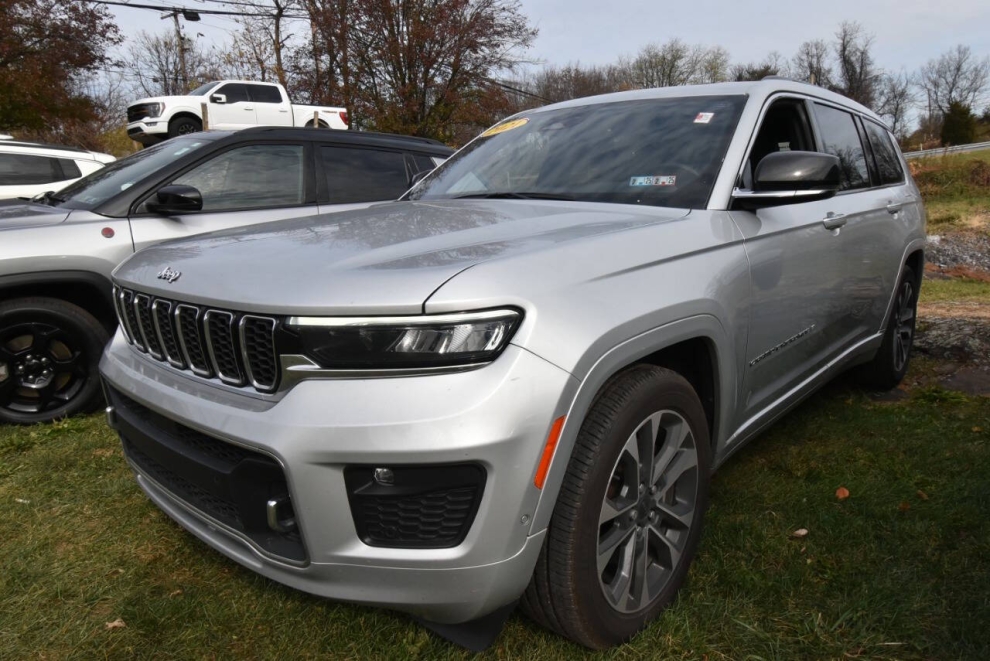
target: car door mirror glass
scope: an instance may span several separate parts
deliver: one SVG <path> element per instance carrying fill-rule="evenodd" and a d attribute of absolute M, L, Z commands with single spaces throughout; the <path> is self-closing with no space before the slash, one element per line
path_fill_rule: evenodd
<path fill-rule="evenodd" d="M 215 93 L 210 96 L 211 102 L 218 104 L 226 104 L 227 100 L 225 94 Z"/>
<path fill-rule="evenodd" d="M 154 198 L 146 203 L 146 208 L 153 213 L 171 215 L 201 211 L 203 207 L 203 200 L 199 190 L 191 186 L 174 184 L 165 186 L 158 190 Z"/>

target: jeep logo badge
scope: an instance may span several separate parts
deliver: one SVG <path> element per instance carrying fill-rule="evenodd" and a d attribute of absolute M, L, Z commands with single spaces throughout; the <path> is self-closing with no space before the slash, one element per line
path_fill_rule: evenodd
<path fill-rule="evenodd" d="M 169 267 L 167 267 L 158 273 L 157 278 L 165 280 L 169 283 L 172 283 L 178 279 L 181 275 L 180 271 L 173 270 Z"/>

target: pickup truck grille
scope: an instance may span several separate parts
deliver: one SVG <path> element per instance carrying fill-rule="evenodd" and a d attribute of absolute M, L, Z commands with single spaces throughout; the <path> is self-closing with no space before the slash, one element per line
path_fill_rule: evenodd
<path fill-rule="evenodd" d="M 157 361 L 206 379 L 217 379 L 226 384 L 241 387 L 249 386 L 260 392 L 271 392 L 277 388 L 280 369 L 274 338 L 278 322 L 275 318 L 195 305 L 150 295 L 114 286 L 114 298 L 118 319 L 128 343 Z"/>

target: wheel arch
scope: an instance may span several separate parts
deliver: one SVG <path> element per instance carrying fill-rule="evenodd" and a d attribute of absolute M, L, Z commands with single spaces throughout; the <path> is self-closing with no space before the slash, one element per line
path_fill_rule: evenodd
<path fill-rule="evenodd" d="M 52 271 L 46 272 L 0 276 L 0 297 L 6 300 L 30 296 L 43 296 L 62 300 L 76 305 L 91 314 L 111 333 L 115 330 L 117 323 L 113 305 L 112 284 L 105 276 L 87 271 Z"/>
<path fill-rule="evenodd" d="M 169 127 L 175 121 L 179 119 L 187 118 L 192 119 L 199 123 L 202 127 L 202 118 L 198 115 L 191 111 L 185 110 L 178 111 L 169 118 L 168 123 Z"/>
<path fill-rule="evenodd" d="M 669 368 L 685 377 L 698 393 L 708 417 L 713 454 L 717 457 L 718 439 L 722 436 L 724 423 L 729 417 L 736 398 L 737 378 L 729 339 L 721 323 L 714 315 L 702 314 L 669 323 L 629 339 L 609 350 L 597 360 L 582 380 L 567 409 L 567 415 L 540 498 L 534 513 L 531 534 L 540 531 L 548 525 L 583 421 L 605 384 L 617 374 L 637 364 L 651 364 Z"/>

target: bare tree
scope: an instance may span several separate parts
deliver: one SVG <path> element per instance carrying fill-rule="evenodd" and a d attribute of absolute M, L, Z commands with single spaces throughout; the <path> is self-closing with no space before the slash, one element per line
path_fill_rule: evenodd
<path fill-rule="evenodd" d="M 625 90 L 633 88 L 632 77 L 628 62 L 620 62 L 616 64 L 597 66 L 582 66 L 578 63 L 557 66 L 549 65 L 522 80 L 514 81 L 514 85 L 533 95 L 520 99 L 520 109 L 531 107 L 548 102 L 556 102 Z"/>
<path fill-rule="evenodd" d="M 215 54 L 205 52 L 193 41 L 187 38 L 184 51 L 186 69 L 189 82 L 187 87 L 183 80 L 180 64 L 179 40 L 174 34 L 154 35 L 143 31 L 138 34 L 130 48 L 128 67 L 131 78 L 135 81 L 138 91 L 146 96 L 169 95 L 181 95 L 186 93 L 192 88 L 210 80 L 225 77 L 223 64 Z"/>
<path fill-rule="evenodd" d="M 904 71 L 899 74 L 884 74 L 878 87 L 875 111 L 885 119 L 895 136 L 900 140 L 906 137 L 908 130 L 907 121 L 910 110 L 915 106 L 917 98 L 910 78 Z"/>
<path fill-rule="evenodd" d="M 787 74 L 787 63 L 783 56 L 777 51 L 772 51 L 760 62 L 745 64 L 737 64 L 732 67 L 729 74 L 731 80 L 738 81 L 758 81 L 769 76 L 783 76 Z"/>
<path fill-rule="evenodd" d="M 835 79 L 831 84 L 832 89 L 872 109 L 876 106 L 879 85 L 881 81 L 883 72 L 875 65 L 871 51 L 874 40 L 873 35 L 866 33 L 860 24 L 853 22 L 843 22 L 835 36 L 834 48 L 837 64 Z"/>
<path fill-rule="evenodd" d="M 258 80 L 265 82 L 278 79 L 277 72 L 278 68 L 274 44 L 269 33 L 257 18 L 243 18 L 238 21 L 241 25 L 241 29 L 234 33 L 231 43 L 219 54 L 224 67 L 231 78 Z"/>
<path fill-rule="evenodd" d="M 701 84 L 723 82 L 729 80 L 730 70 L 730 56 L 727 50 L 720 46 L 704 49 L 697 58 L 696 68 L 690 82 Z"/>
<path fill-rule="evenodd" d="M 823 40 L 813 40 L 802 43 L 792 61 L 791 68 L 791 74 L 795 79 L 809 82 L 826 88 L 831 86 L 833 76 L 831 60 L 831 51 L 827 42 Z"/>
<path fill-rule="evenodd" d="M 648 44 L 641 49 L 632 62 L 632 71 L 636 86 L 642 88 L 652 88 L 686 85 L 695 73 L 697 62 L 691 47 L 680 40 L 675 38 L 663 44 Z"/>
<path fill-rule="evenodd" d="M 958 45 L 953 49 L 929 61 L 922 66 L 917 76 L 918 84 L 927 97 L 929 113 L 936 111 L 945 114 L 952 103 L 960 103 L 974 108 L 990 86 L 990 56 L 980 58 L 974 55 L 968 46 Z"/>

